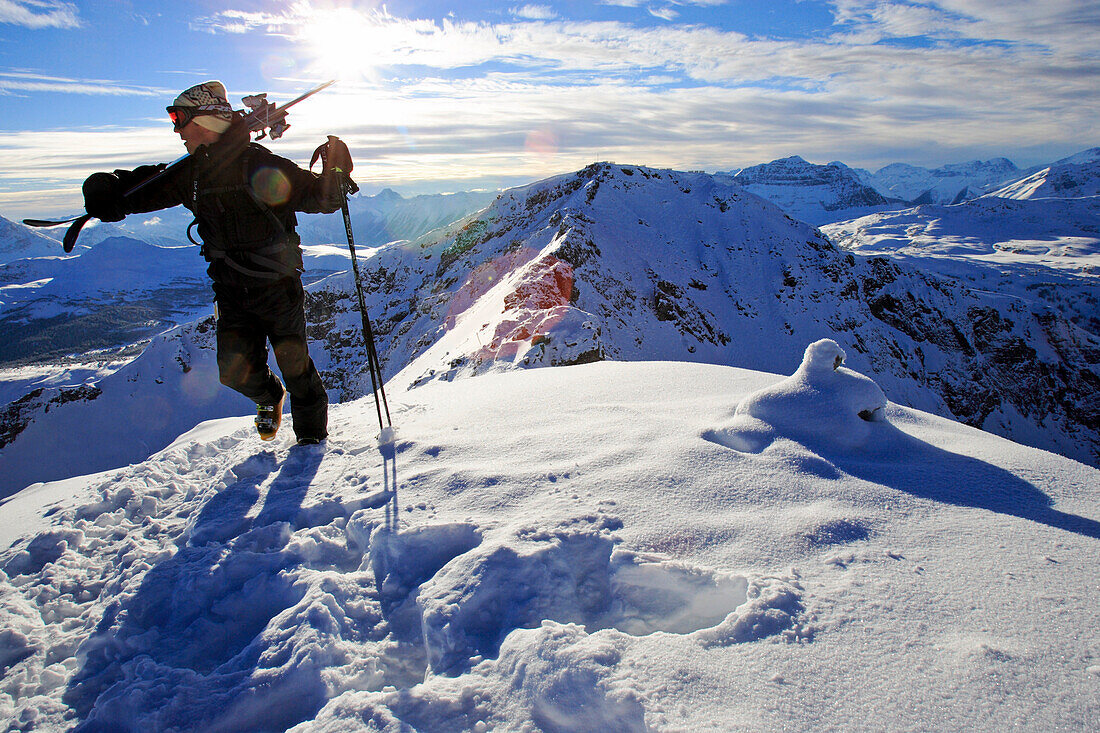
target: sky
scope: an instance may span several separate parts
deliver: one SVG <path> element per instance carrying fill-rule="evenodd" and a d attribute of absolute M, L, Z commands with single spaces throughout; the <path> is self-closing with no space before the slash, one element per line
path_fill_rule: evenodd
<path fill-rule="evenodd" d="M 539 2 L 316 0 L 248 0 L 176 2 L 0 0 L 0 215 L 10 219 L 80 212 L 79 183 L 92 172 L 174 159 L 185 152 L 163 109 L 184 87 L 213 78 L 224 81 L 237 108 L 243 95 L 264 92 L 281 103 L 330 78 L 338 83 L 294 109 L 291 130 L 271 148 L 303 165 L 328 133 L 346 140 L 356 161 L 355 177 L 369 193 L 388 186 L 404 194 L 515 186 L 602 160 L 690 170 L 730 170 L 796 154 L 818 164 L 836 160 L 872 170 L 895 161 L 927 166 L 1004 156 L 1022 167 L 1046 163 L 1099 144 L 1095 121 L 1100 115 L 1100 4 L 1093 0 L 962 0 L 872 2 L 868 0 L 625 0 Z"/>

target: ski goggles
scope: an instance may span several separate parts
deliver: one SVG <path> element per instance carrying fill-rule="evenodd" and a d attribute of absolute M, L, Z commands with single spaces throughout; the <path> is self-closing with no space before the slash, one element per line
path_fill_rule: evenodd
<path fill-rule="evenodd" d="M 231 114 L 232 109 L 224 105 L 202 105 L 200 106 L 170 106 L 166 108 L 170 119 L 173 124 L 173 130 L 177 132 L 185 127 L 194 117 L 204 115 Z"/>

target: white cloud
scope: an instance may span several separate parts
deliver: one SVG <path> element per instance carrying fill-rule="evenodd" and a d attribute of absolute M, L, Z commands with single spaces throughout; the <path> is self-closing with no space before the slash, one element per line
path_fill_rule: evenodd
<path fill-rule="evenodd" d="M 4 23 L 22 26 L 33 29 L 50 28 L 76 28 L 81 26 L 78 9 L 71 3 L 36 0 L 0 0 L 0 23 Z"/>
<path fill-rule="evenodd" d="M 93 172 L 121 168 L 131 168 L 144 163 L 173 160 L 183 153 L 179 138 L 162 124 L 156 128 L 98 128 L 94 130 L 0 132 L 0 203 L 8 219 L 78 211 L 83 209 L 80 187 L 83 180 Z"/>
<path fill-rule="evenodd" d="M 1041 45 L 1066 51 L 1095 54 L 1095 38 L 1100 29 L 1100 5 L 1093 0 L 960 0 L 830 0 L 837 22 L 868 41 L 890 38 L 925 36 L 933 39 L 1002 42 L 1023 45 Z"/>
<path fill-rule="evenodd" d="M 899 160 L 937 166 L 954 158 L 1005 155 L 1024 165 L 1042 161 L 1046 151 L 1058 149 L 1059 157 L 1096 143 L 1098 59 L 1093 39 L 1100 26 L 1100 11 L 1069 0 L 1048 0 L 1049 17 L 1017 0 L 1004 0 L 1009 9 L 977 0 L 922 2 L 835 0 L 836 34 L 799 42 L 755 38 L 702 25 L 642 27 L 626 23 L 530 19 L 541 12 L 517 4 L 512 21 L 498 24 L 396 17 L 384 9 L 325 11 L 301 0 L 277 14 L 228 11 L 201 21 L 211 32 L 246 30 L 280 35 L 294 42 L 302 75 L 321 74 L 320 65 L 339 61 L 342 82 L 294 111 L 292 134 L 278 143 L 280 153 L 304 162 L 325 133 L 339 134 L 352 147 L 363 182 L 403 186 L 415 181 L 451 181 L 453 189 L 498 179 L 531 179 L 576 169 L 598 158 L 682 168 L 729 169 L 794 154 L 822 162 L 838 159 L 868 168 Z M 33 174 L 44 180 L 81 179 L 94 169 L 176 158 L 179 141 L 161 129 L 138 134 L 53 138 L 31 131 L 0 140 L 0 181 Z M 0 93 L 19 84 L 72 84 L 106 93 L 142 93 L 140 89 L 76 79 L 49 79 L 0 74 Z M 99 158 L 72 162 L 55 151 L 95 150 Z M 922 47 L 880 40 L 928 36 Z M 555 142 L 527 149 L 531 135 Z M 346 72 L 357 64 L 363 69 L 358 79 Z M 1066 21 L 1078 19 L 1092 36 Z M 622 0 L 618 4 L 659 6 Z"/>
<path fill-rule="evenodd" d="M 24 92 L 43 92 L 106 96 L 162 96 L 168 93 L 166 89 L 128 85 L 108 80 L 96 80 L 49 76 L 21 70 L 0 70 L 0 95 Z"/>
<path fill-rule="evenodd" d="M 528 20 L 551 20 L 557 18 L 558 14 L 550 6 L 529 4 L 521 7 L 515 7 L 510 10 L 511 14 L 516 17 Z"/>

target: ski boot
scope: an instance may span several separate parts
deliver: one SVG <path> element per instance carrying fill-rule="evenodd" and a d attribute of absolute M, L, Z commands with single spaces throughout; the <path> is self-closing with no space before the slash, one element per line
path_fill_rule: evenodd
<path fill-rule="evenodd" d="M 281 423 L 282 411 L 286 395 L 285 389 L 277 404 L 273 405 L 258 404 L 255 425 L 261 441 L 269 441 L 275 438 Z"/>

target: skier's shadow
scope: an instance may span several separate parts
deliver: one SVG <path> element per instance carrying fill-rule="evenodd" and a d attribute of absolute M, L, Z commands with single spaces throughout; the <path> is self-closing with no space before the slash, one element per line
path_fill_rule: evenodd
<path fill-rule="evenodd" d="M 75 731 L 130 730 L 129 722 L 156 711 L 163 726 L 183 730 L 200 730 L 214 721 L 195 719 L 192 695 L 199 693 L 224 702 L 221 712 L 227 714 L 257 668 L 258 656 L 249 647 L 275 616 L 301 600 L 302 593 L 282 571 L 302 562 L 290 545 L 284 521 L 293 525 L 301 513 L 301 505 L 324 457 L 320 451 L 293 449 L 277 472 L 277 457 L 270 451 L 253 456 L 232 469 L 236 480 L 205 502 L 178 552 L 148 571 L 134 594 L 110 605 L 96 629 L 77 653 L 82 662 L 62 698 L 82 720 Z M 291 709 L 280 712 L 287 728 L 311 716 L 324 702 L 324 684 L 319 678 L 314 685 L 305 684 Z M 248 516 L 271 476 L 263 507 L 254 519 Z M 273 710 L 256 711 L 266 726 Z M 207 704 L 204 710 L 219 710 L 218 704 Z M 248 729 L 247 712 L 240 729 Z"/>
<path fill-rule="evenodd" d="M 1018 517 L 1094 539 L 1100 539 L 1100 521 L 1054 509 L 1052 498 L 1036 487 L 1010 472 L 981 460 L 944 450 L 909 435 L 889 423 L 879 423 L 875 444 L 866 454 L 833 452 L 821 453 L 838 468 L 853 476 L 894 488 L 912 495 L 952 505 L 975 507 L 1002 514 Z"/>

